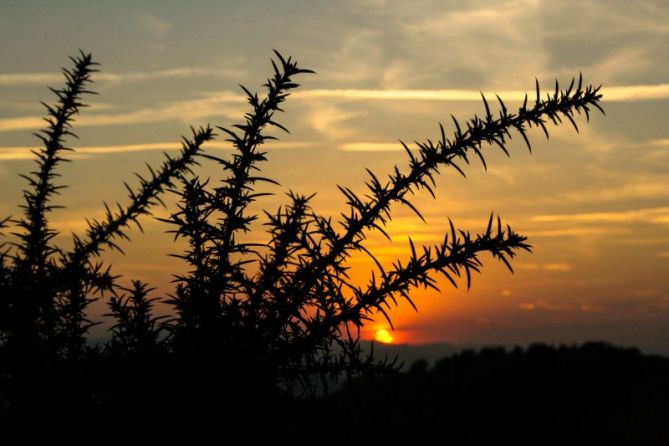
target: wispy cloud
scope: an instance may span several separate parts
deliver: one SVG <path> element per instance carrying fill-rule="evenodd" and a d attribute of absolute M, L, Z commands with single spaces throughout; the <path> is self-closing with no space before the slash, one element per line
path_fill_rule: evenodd
<path fill-rule="evenodd" d="M 55 73 L 6 73 L 4 74 L 0 74 L 0 86 L 10 86 L 10 87 L 26 85 L 33 85 L 38 84 L 40 85 L 53 84 L 61 82 L 63 78 L 61 74 Z"/>
<path fill-rule="evenodd" d="M 665 224 L 669 223 L 669 207 L 660 207 L 658 208 L 652 208 L 610 212 L 581 213 L 569 214 L 539 215 L 531 217 L 531 221 L 546 223 L 560 222 L 581 223 L 625 223 L 642 222 L 658 224 Z"/>
<path fill-rule="evenodd" d="M 404 147 L 398 142 L 394 143 L 366 142 L 352 142 L 338 145 L 338 149 L 343 151 L 358 152 L 374 152 L 397 151 L 405 151 Z"/>
<path fill-rule="evenodd" d="M 322 103 L 325 98 L 353 100 L 436 101 L 481 101 L 481 92 L 474 90 L 409 90 L 355 89 L 316 89 L 294 93 L 295 99 L 310 100 L 322 100 L 310 115 L 309 119 L 316 130 L 329 134 L 335 132 L 337 137 L 345 136 L 342 129 L 337 130 L 336 125 L 358 116 L 361 112 L 353 112 L 344 110 L 331 103 Z M 77 121 L 80 126 L 102 126 L 157 122 L 176 119 L 181 121 L 214 116 L 236 117 L 243 113 L 241 107 L 229 108 L 230 104 L 243 104 L 245 100 L 244 96 L 230 91 L 220 91 L 199 99 L 191 99 L 115 114 L 82 115 Z M 610 101 L 631 101 L 669 98 L 669 84 L 652 86 L 611 87 L 605 90 L 606 99 Z M 43 124 L 42 117 L 38 116 L 20 117 L 0 119 L 0 132 L 13 131 L 38 128 Z M 140 79 L 155 76 L 187 76 L 199 71 L 195 69 L 177 69 L 156 73 L 137 73 L 125 75 L 113 75 L 120 79 Z M 508 101 L 519 101 L 524 99 L 526 92 L 513 90 L 499 92 L 500 97 Z M 26 78 L 26 82 L 42 81 L 44 75 L 37 74 Z M 4 83 L 21 82 L 15 75 L 5 75 Z M 363 150 L 361 146 L 352 145 L 342 150 Z M 493 93 L 485 93 L 489 97 L 494 98 Z M 0 85 L 4 81 L 0 75 Z M 374 146 L 367 145 L 369 150 Z M 220 107 L 227 104 L 228 108 Z M 376 151 L 381 147 L 375 146 Z"/>
<path fill-rule="evenodd" d="M 383 7 L 377 2 L 355 0 L 353 7 L 366 19 L 364 32 L 350 36 L 332 61 L 332 70 L 338 70 L 345 76 L 365 74 L 364 81 L 392 88 L 425 85 L 487 86 L 497 88 L 509 85 L 517 89 L 524 81 L 522 73 L 536 75 L 541 79 L 574 74 L 580 70 L 606 84 L 635 84 L 647 79 L 660 80 L 666 77 L 666 62 L 662 56 L 666 51 L 666 36 L 669 32 L 666 3 L 652 0 L 633 6 L 625 2 L 554 2 L 537 0 L 451 1 L 446 8 L 441 0 L 414 2 L 392 2 L 392 7 Z M 350 60 L 364 61 L 364 67 L 354 66 Z"/>
<path fill-rule="evenodd" d="M 95 82 L 110 83 L 149 81 L 160 79 L 181 78 L 210 77 L 243 78 L 245 74 L 243 70 L 230 68 L 176 67 L 168 69 L 152 71 L 137 71 L 121 73 L 105 72 L 96 73 L 93 78 Z M 8 73 L 0 74 L 0 86 L 5 87 L 11 87 L 31 85 L 55 85 L 63 82 L 63 75 L 55 72 L 43 72 L 41 73 Z"/>
<path fill-rule="evenodd" d="M 658 138 L 660 139 L 655 139 L 650 141 L 651 144 L 659 146 L 669 146 L 669 138 Z"/>
<path fill-rule="evenodd" d="M 572 270 L 572 265 L 568 263 L 564 262 L 535 263 L 531 262 L 518 262 L 514 264 L 514 268 L 522 270 L 529 270 L 533 271 L 540 270 L 555 272 L 567 272 Z"/>
<path fill-rule="evenodd" d="M 659 298 L 663 297 L 667 294 L 666 291 L 660 288 L 650 287 L 652 288 L 644 288 L 636 289 L 632 290 L 632 294 L 637 297 L 646 298 Z"/>
<path fill-rule="evenodd" d="M 586 190 L 567 192 L 560 194 L 556 199 L 562 202 L 568 201 L 572 203 L 615 202 L 623 200 L 635 200 L 647 198 L 652 198 L 669 197 L 669 181 L 665 180 L 649 178 L 637 178 L 630 180 L 624 179 L 625 183 L 618 186 L 614 186 L 603 188 L 594 188 Z"/>
<path fill-rule="evenodd" d="M 315 98 L 332 98 L 354 100 L 391 100 L 400 101 L 404 100 L 435 101 L 451 101 L 480 102 L 482 91 L 466 89 L 324 89 L 315 89 L 295 93 L 295 97 L 304 99 Z M 635 85 L 603 87 L 601 91 L 605 100 L 611 102 L 626 102 L 669 99 L 669 84 L 658 84 L 656 85 Z M 506 101 L 523 101 L 527 92 L 522 90 L 502 90 L 498 91 L 488 91 L 482 92 L 489 98 L 495 98 L 495 93 Z"/>
<path fill-rule="evenodd" d="M 110 154 L 118 154 L 149 151 L 173 151 L 181 149 L 181 144 L 177 142 L 159 142 L 157 143 L 146 143 L 119 145 L 99 146 L 90 146 L 77 148 L 67 157 L 72 158 L 84 158 L 95 156 Z M 31 151 L 31 147 L 0 147 L 0 161 L 11 161 L 33 159 L 34 155 Z M 304 149 L 315 145 L 314 143 L 303 141 L 273 141 L 267 144 L 267 150 L 298 149 Z M 205 146 L 205 150 L 210 150 L 214 149 L 223 150 L 231 150 L 232 146 L 230 142 L 214 141 L 208 141 Z"/>
<path fill-rule="evenodd" d="M 609 308 L 603 305 L 594 304 L 580 301 L 568 301 L 564 302 L 558 301 L 538 300 L 533 302 L 524 302 L 519 304 L 518 309 L 526 311 L 532 311 L 541 310 L 546 311 L 569 312 L 598 313 L 609 311 Z"/>
<path fill-rule="evenodd" d="M 635 85 L 612 87 L 602 87 L 603 100 L 611 102 L 628 102 L 654 100 L 661 100 L 669 98 L 669 84 L 659 84 L 655 85 Z"/>
<path fill-rule="evenodd" d="M 611 235 L 622 235 L 629 234 L 630 230 L 626 228 L 586 227 L 572 227 L 568 228 L 561 228 L 541 230 L 531 230 L 523 231 L 523 234 L 531 238 L 538 238 L 542 237 L 546 238 L 565 237 L 587 237 Z"/>
<path fill-rule="evenodd" d="M 360 116 L 363 112 L 355 111 L 350 111 L 335 104 L 319 101 L 315 101 L 308 114 L 306 120 L 312 128 L 326 138 L 333 140 L 347 139 L 356 137 L 357 127 L 349 125 L 351 120 Z"/>
<path fill-rule="evenodd" d="M 538 18 L 541 12 L 540 3 L 530 0 L 513 0 L 504 2 L 493 8 L 486 2 L 464 2 L 445 9 L 442 2 L 433 2 L 433 10 L 427 13 L 421 12 L 421 6 L 415 5 L 416 19 L 405 22 L 398 17 L 399 25 L 407 39 L 407 47 L 424 48 L 425 62 L 441 76 L 446 75 L 451 81 L 460 84 L 499 85 L 510 81 L 517 82 L 517 72 L 538 73 L 545 62 L 545 53 L 542 49 L 541 39 L 527 39 L 527 35 L 540 36 L 544 33 Z"/>
<path fill-rule="evenodd" d="M 81 115 L 76 118 L 76 125 L 81 127 L 122 125 L 151 123 L 174 120 L 180 122 L 191 123 L 200 119 L 216 117 L 237 118 L 243 115 L 243 104 L 244 98 L 234 93 L 228 92 L 222 92 L 202 98 L 185 100 L 167 103 L 162 106 L 149 107 L 120 113 L 104 113 Z M 43 126 L 44 122 L 42 116 L 29 116 L 24 117 L 0 119 L 0 132 L 24 130 L 33 130 Z"/>
<path fill-rule="evenodd" d="M 630 246 L 643 247 L 651 247 L 659 245 L 669 245 L 669 237 L 656 237 L 650 236 L 648 237 L 629 237 L 621 238 L 611 241 L 618 245 Z"/>
<path fill-rule="evenodd" d="M 166 36 L 173 27 L 172 23 L 171 23 L 166 20 L 150 14 L 141 14 L 136 17 L 136 21 L 140 28 L 150 34 L 154 37 L 159 38 Z"/>
<path fill-rule="evenodd" d="M 0 119 L 0 132 L 5 132 L 39 128 L 43 126 L 44 122 L 43 118 L 39 116 L 29 116 L 25 117 L 11 118 Z"/>
<path fill-rule="evenodd" d="M 295 97 L 304 99 L 315 98 L 331 98 L 355 100 L 416 100 L 439 101 L 481 101 L 481 92 L 476 90 L 449 89 L 441 90 L 399 89 L 314 89 L 295 93 Z M 499 93 L 500 97 L 511 100 L 523 100 L 525 92 L 517 91 L 503 91 Z"/>

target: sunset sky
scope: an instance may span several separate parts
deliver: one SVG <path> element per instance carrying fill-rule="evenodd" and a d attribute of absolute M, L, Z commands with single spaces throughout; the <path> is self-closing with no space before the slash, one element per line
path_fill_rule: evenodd
<path fill-rule="evenodd" d="M 161 162 L 161 150 L 175 150 L 191 124 L 232 125 L 248 110 L 238 84 L 257 91 L 271 71 L 272 48 L 292 57 L 318 74 L 299 77 L 301 87 L 288 100 L 278 120 L 292 131 L 266 147 L 269 160 L 263 172 L 283 185 L 265 188 L 276 196 L 260 200 L 257 207 L 273 210 L 286 201 L 285 190 L 317 194 L 312 204 L 320 213 L 335 216 L 345 209 L 337 183 L 362 192 L 366 166 L 380 177 L 408 161 L 399 140 L 408 142 L 439 138 L 439 121 L 449 129 L 450 113 L 462 120 L 483 112 L 479 91 L 502 96 L 511 110 L 519 106 L 525 90 L 533 95 L 535 78 L 549 90 L 557 79 L 565 85 L 581 72 L 586 83 L 602 84 L 604 116 L 594 113 L 589 124 L 580 118 L 580 135 L 567 125 L 551 129 L 550 141 L 532 131 L 533 153 L 528 153 L 520 137 L 513 139 L 510 159 L 491 148 L 486 151 L 487 173 L 477 161 L 466 168 L 467 179 L 445 169 L 438 178 L 436 201 L 424 193 L 414 199 L 428 221 L 425 225 L 406 208 L 396 207 L 390 230 L 394 244 L 372 235 L 368 247 L 387 263 L 407 256 L 409 235 L 417 244 L 439 243 L 448 227 L 448 217 L 461 229 L 482 231 L 492 211 L 528 239 L 535 249 L 514 259 L 515 275 L 488 256 L 468 292 L 464 283 L 456 290 L 444 280 L 441 292 L 415 290 L 418 313 L 403 303 L 392 312 L 395 343 L 503 344 L 605 340 L 669 355 L 669 3 L 663 0 L 539 1 L 408 1 L 376 0 L 308 1 L 18 1 L 0 0 L 0 217 L 18 215 L 25 181 L 18 176 L 32 169 L 31 153 L 44 112 L 40 102 L 54 100 L 47 87 L 63 84 L 59 71 L 79 49 L 90 52 L 101 66 L 93 87 L 100 95 L 87 98 L 90 105 L 77 120 L 74 162 L 61 166 L 61 184 L 68 185 L 56 202 L 67 207 L 52 214 L 53 226 L 63 231 L 62 244 L 70 243 L 70 233 L 85 230 L 85 219 L 103 216 L 102 202 L 126 201 L 122 182 Z M 171 290 L 170 277 L 184 266 L 167 254 L 178 252 L 164 223 L 144 218 L 145 235 L 135 231 L 124 255 L 105 255 L 116 273 L 149 281 L 163 295 Z M 354 277 L 365 281 L 372 265 L 363 258 L 353 258 Z M 215 182 L 222 174 L 218 167 L 204 162 L 196 173 Z M 220 155 L 229 150 L 221 137 L 205 149 Z M 367 337 L 388 326 L 381 317 L 368 326 Z M 91 310 L 104 314 L 105 308 L 97 303 Z M 156 215 L 166 216 L 170 210 L 156 209 Z"/>

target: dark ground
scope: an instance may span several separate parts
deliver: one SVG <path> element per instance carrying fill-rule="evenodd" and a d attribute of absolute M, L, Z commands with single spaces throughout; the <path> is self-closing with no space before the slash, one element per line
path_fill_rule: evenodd
<path fill-rule="evenodd" d="M 576 346 L 534 345 L 525 349 L 487 348 L 457 352 L 429 366 L 426 361 L 416 362 L 404 373 L 371 380 L 356 380 L 344 384 L 327 398 L 296 401 L 273 395 L 252 376 L 233 381 L 194 363 L 178 369 L 168 362 L 141 369 L 142 377 L 131 371 L 102 367 L 80 372 L 63 369 L 55 375 L 47 370 L 41 376 L 51 376 L 49 384 L 34 383 L 33 401 L 23 400 L 18 407 L 4 405 L 0 420 L 0 444 L 27 444 L 29 440 L 43 439 L 42 444 L 187 444 L 303 444 L 326 445 L 448 444 L 541 445 L 602 444 L 669 445 L 669 358 L 645 355 L 634 349 L 620 348 L 598 342 Z M 3 377 L 4 395 L 16 392 Z M 83 384 L 65 388 L 60 384 L 75 381 Z M 77 380 L 70 379 L 73 373 L 79 373 Z M 96 394 L 102 388 L 107 396 Z"/>
<path fill-rule="evenodd" d="M 636 349 L 624 349 L 601 343 L 592 343 L 577 347 L 536 345 L 523 349 L 484 348 L 478 351 L 466 350 L 438 361 L 429 370 L 426 362 L 416 362 L 405 374 L 373 382 L 351 382 L 326 404 L 326 411 L 332 411 L 328 418 L 338 420 L 338 431 L 351 433 L 367 440 L 395 444 L 433 443 L 442 444 L 669 444 L 669 359 L 643 355 Z"/>

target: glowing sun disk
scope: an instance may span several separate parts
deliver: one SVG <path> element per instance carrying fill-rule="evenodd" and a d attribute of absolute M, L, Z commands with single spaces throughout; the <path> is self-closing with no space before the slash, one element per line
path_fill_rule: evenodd
<path fill-rule="evenodd" d="M 387 343 L 392 343 L 394 339 L 392 335 L 388 330 L 384 329 L 380 329 L 378 330 L 377 330 L 375 339 L 379 342 L 389 344 Z"/>

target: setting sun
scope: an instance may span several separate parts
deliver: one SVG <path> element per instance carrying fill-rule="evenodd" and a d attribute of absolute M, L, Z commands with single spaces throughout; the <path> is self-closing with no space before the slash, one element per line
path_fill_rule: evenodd
<path fill-rule="evenodd" d="M 378 329 L 376 333 L 375 339 L 378 341 L 382 343 L 388 344 L 392 343 L 394 339 L 391 333 L 386 329 Z"/>

